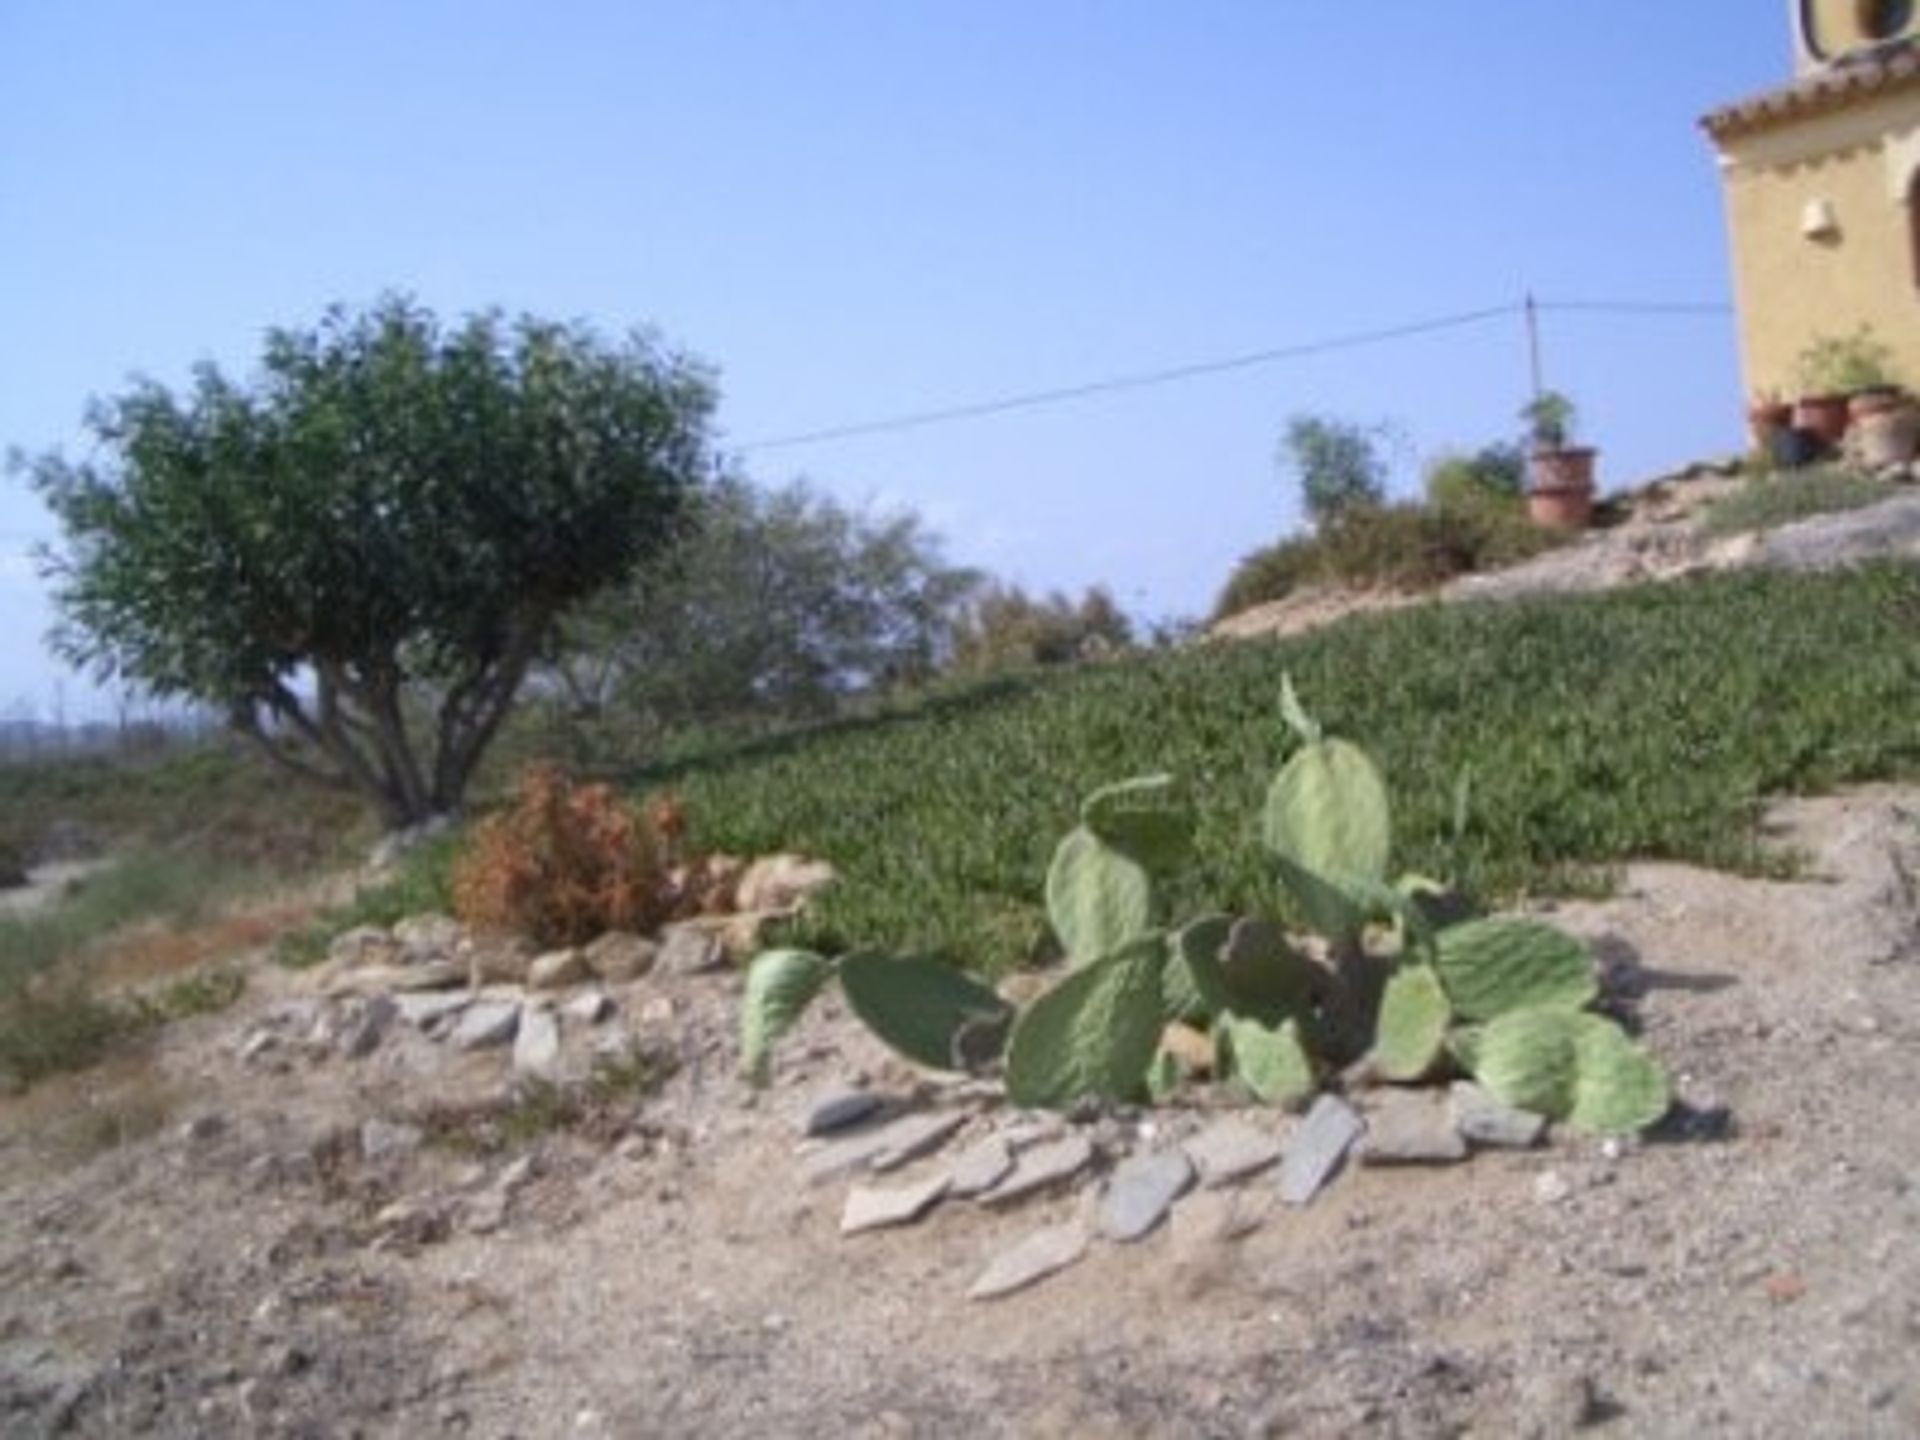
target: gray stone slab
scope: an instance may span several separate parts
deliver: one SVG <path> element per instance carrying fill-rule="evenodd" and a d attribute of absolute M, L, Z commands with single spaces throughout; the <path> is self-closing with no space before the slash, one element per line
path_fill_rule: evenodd
<path fill-rule="evenodd" d="M 1546 1133 L 1548 1122 L 1545 1116 L 1508 1106 L 1471 1081 L 1456 1081 L 1451 1088 L 1449 1098 L 1454 1127 L 1466 1142 L 1477 1148 L 1527 1149 L 1539 1144 Z"/>
<path fill-rule="evenodd" d="M 1457 1131 L 1448 1102 L 1425 1091 L 1388 1091 L 1381 1092 L 1367 1107 L 1365 1115 L 1366 1130 L 1356 1149 L 1361 1162 L 1370 1165 L 1439 1165 L 1463 1162 L 1468 1156 L 1467 1143 Z"/>
<path fill-rule="evenodd" d="M 1109 1178 L 1099 1211 L 1100 1232 L 1115 1242 L 1128 1243 L 1142 1239 L 1158 1225 L 1178 1198 L 1194 1184 L 1196 1177 L 1193 1165 L 1184 1152 L 1176 1149 L 1137 1155 L 1121 1163 Z"/>
<path fill-rule="evenodd" d="M 819 1136 L 842 1130 L 870 1117 L 885 1104 L 885 1096 L 860 1087 L 841 1086 L 825 1091 L 812 1100 L 802 1118 L 802 1134 L 809 1136 Z"/>
<path fill-rule="evenodd" d="M 978 1197 L 984 1203 L 990 1206 L 1008 1205 L 1064 1182 L 1085 1170 L 1093 1160 L 1093 1146 L 1083 1135 L 1070 1134 L 1058 1140 L 1039 1145 L 1018 1154 L 1012 1169 L 998 1184 Z"/>
<path fill-rule="evenodd" d="M 527 1006 L 522 1008 L 514 1040 L 513 1065 L 514 1073 L 544 1079 L 553 1079 L 560 1057 L 560 1037 L 557 1019 L 552 1012 Z"/>
<path fill-rule="evenodd" d="M 472 1050 L 504 1045 L 513 1039 L 519 1024 L 521 1008 L 516 1002 L 487 1000 L 471 1004 L 462 1014 L 450 1037 L 456 1047 L 463 1050 Z"/>
<path fill-rule="evenodd" d="M 599 990 L 587 990 L 569 999 L 561 1008 L 562 1013 L 568 1020 L 587 1025 L 598 1025 L 612 1016 L 617 1008 L 610 996 Z"/>
<path fill-rule="evenodd" d="M 810 1183 L 818 1183 L 856 1169 L 893 1169 L 936 1148 L 966 1121 L 965 1114 L 949 1112 L 915 1112 L 869 1126 L 828 1143 L 808 1156 L 804 1169 Z"/>
<path fill-rule="evenodd" d="M 849 1235 L 868 1230 L 912 1223 L 928 1211 L 948 1192 L 949 1176 L 941 1175 L 917 1184 L 886 1188 L 855 1186 L 848 1193 L 840 1224 L 840 1234 Z"/>
<path fill-rule="evenodd" d="M 1209 1187 L 1231 1183 L 1269 1167 L 1282 1158 L 1282 1146 L 1274 1136 L 1240 1119 L 1224 1118 L 1215 1121 L 1183 1143 L 1183 1149 L 1198 1172 L 1202 1184 Z"/>
<path fill-rule="evenodd" d="M 439 992 L 399 994 L 394 997 L 400 1018 L 416 1028 L 427 1029 L 464 1011 L 472 1002 L 472 997 L 463 991 L 449 992 Z"/>
<path fill-rule="evenodd" d="M 961 1153 L 955 1160 L 949 1174 L 950 1183 L 949 1194 L 955 1198 L 973 1198 L 990 1190 L 1006 1177 L 1014 1166 L 1014 1152 L 1005 1139 L 997 1134 L 976 1142 Z"/>
<path fill-rule="evenodd" d="M 1365 1127 L 1360 1117 L 1346 1102 L 1331 1094 L 1321 1094 L 1287 1143 L 1278 1178 L 1281 1199 L 1291 1205 L 1307 1204 L 1330 1181 Z"/>
<path fill-rule="evenodd" d="M 1075 1263 L 1087 1253 L 1088 1237 L 1085 1226 L 1077 1220 L 1036 1232 L 995 1258 L 969 1288 L 968 1299 L 985 1300 L 1010 1294 Z"/>

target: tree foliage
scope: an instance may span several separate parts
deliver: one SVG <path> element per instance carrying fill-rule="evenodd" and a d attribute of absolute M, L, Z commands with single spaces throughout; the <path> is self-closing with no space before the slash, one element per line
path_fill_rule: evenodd
<path fill-rule="evenodd" d="M 1384 500 L 1387 466 L 1378 449 L 1379 431 L 1324 416 L 1296 415 L 1289 420 L 1282 443 L 1282 462 L 1298 479 L 1305 510 L 1316 526 L 1323 526 L 1357 504 L 1379 505 Z"/>
<path fill-rule="evenodd" d="M 957 608 L 979 582 L 975 572 L 945 564 L 938 541 L 911 512 L 870 517 L 800 482 L 769 491 L 729 475 L 701 495 L 687 535 L 653 567 L 589 603 L 565 623 L 552 670 L 572 724 L 604 717 L 636 744 L 692 727 L 744 718 L 788 720 L 828 716 L 851 693 L 924 679 L 942 663 Z"/>
<path fill-rule="evenodd" d="M 1076 602 L 1059 591 L 1037 600 L 1017 586 L 994 584 L 983 590 L 966 609 L 954 631 L 953 665 L 961 671 L 984 672 L 1089 659 L 1127 648 L 1133 641 L 1132 625 L 1105 588 L 1093 585 Z"/>
<path fill-rule="evenodd" d="M 189 696 L 215 705 L 275 759 L 304 775 L 364 792 L 394 827 L 452 809 L 559 618 L 584 597 L 623 578 L 672 539 L 708 469 L 706 425 L 714 395 L 704 370 L 638 336 L 612 346 L 582 327 L 482 313 L 451 329 L 405 300 L 391 297 L 359 315 L 336 308 L 313 331 L 271 330 L 257 379 L 243 387 L 203 364 L 182 396 L 148 380 L 88 410 L 99 462 L 13 456 L 65 527 L 65 548 L 46 557 L 63 620 L 55 641 L 68 658 L 160 695 Z"/>

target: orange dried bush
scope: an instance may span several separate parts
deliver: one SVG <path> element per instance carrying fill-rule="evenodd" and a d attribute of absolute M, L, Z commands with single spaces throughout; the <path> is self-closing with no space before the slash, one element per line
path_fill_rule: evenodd
<path fill-rule="evenodd" d="M 660 800 L 648 811 L 672 822 L 657 828 L 602 784 L 577 785 L 556 765 L 541 763 L 524 769 L 514 806 L 481 822 L 452 874 L 456 916 L 473 928 L 517 933 L 544 947 L 582 943 L 609 929 L 648 931 L 670 916 L 675 896 L 666 876 L 674 857 L 681 818 L 677 801 Z"/>

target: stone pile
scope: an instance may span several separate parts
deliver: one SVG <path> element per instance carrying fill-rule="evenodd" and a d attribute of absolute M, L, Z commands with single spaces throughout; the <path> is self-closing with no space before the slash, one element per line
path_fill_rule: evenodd
<path fill-rule="evenodd" d="M 969 1081 L 921 1106 L 861 1088 L 838 1088 L 820 1096 L 799 1119 L 801 1172 L 811 1185 L 851 1177 L 839 1227 L 845 1236 L 919 1223 L 943 1207 L 962 1203 L 1009 1211 L 1040 1196 L 1079 1195 L 1072 1218 L 1037 1230 L 992 1257 L 966 1293 L 975 1300 L 1011 1294 L 1079 1261 L 1095 1242 L 1138 1244 L 1164 1225 L 1181 1262 L 1259 1227 L 1272 1212 L 1310 1204 L 1350 1160 L 1363 1165 L 1441 1165 L 1462 1162 L 1477 1148 L 1529 1148 L 1545 1138 L 1546 1119 L 1506 1107 L 1468 1081 L 1447 1092 L 1383 1089 L 1349 1100 L 1323 1093 L 1301 1119 L 1266 1110 L 1137 1112 L 1120 1110 L 1068 1118 L 999 1110 L 992 1090 Z M 880 1180 L 911 1166 L 912 1178 Z"/>

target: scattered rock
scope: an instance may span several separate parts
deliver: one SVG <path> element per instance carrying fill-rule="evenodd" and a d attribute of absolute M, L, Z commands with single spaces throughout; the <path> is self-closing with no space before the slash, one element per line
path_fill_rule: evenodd
<path fill-rule="evenodd" d="M 589 968 L 582 952 L 578 947 L 569 947 L 544 953 L 534 958 L 528 968 L 526 982 L 529 989 L 550 990 L 567 988 L 590 979 L 593 973 Z"/>
<path fill-rule="evenodd" d="M 1210 1187 L 1231 1183 L 1270 1166 L 1282 1158 L 1282 1147 L 1274 1137 L 1238 1119 L 1227 1118 L 1215 1121 L 1195 1136 L 1184 1142 L 1184 1151 L 1198 1172 L 1201 1184 Z"/>
<path fill-rule="evenodd" d="M 1088 1236 L 1084 1225 L 1077 1220 L 1038 1231 L 994 1259 L 969 1289 L 968 1298 L 972 1300 L 992 1299 L 1012 1293 L 1077 1262 L 1087 1252 Z"/>
<path fill-rule="evenodd" d="M 363 1058 L 377 1048 L 387 1031 L 398 1017 L 398 1007 L 390 995 L 378 994 L 366 998 L 338 1033 L 336 1047 L 341 1055 L 351 1059 Z"/>
<path fill-rule="evenodd" d="M 1253 1192 L 1230 1190 L 1201 1190 L 1187 1196 L 1174 1206 L 1170 1223 L 1171 1242 L 1176 1254 L 1192 1254 L 1201 1250 L 1238 1239 L 1257 1229 L 1262 1222 L 1261 1208 Z"/>
<path fill-rule="evenodd" d="M 727 968 L 727 949 L 718 937 L 697 925 L 680 924 L 666 928 L 655 963 L 662 973 L 678 976 L 692 976 Z"/>
<path fill-rule="evenodd" d="M 790 853 L 780 853 L 753 860 L 740 876 L 734 888 L 735 907 L 741 912 L 796 910 L 814 894 L 838 878 L 831 864 Z"/>
<path fill-rule="evenodd" d="M 587 945 L 582 953 L 586 965 L 593 975 L 610 984 L 626 984 L 643 977 L 654 968 L 660 947 L 653 941 L 640 935 L 623 931 L 607 931 Z"/>
<path fill-rule="evenodd" d="M 856 1168 L 893 1169 L 935 1148 L 964 1123 L 965 1116 L 954 1112 L 911 1113 L 868 1127 L 822 1146 L 808 1157 L 804 1170 L 809 1181 L 816 1184 Z"/>
<path fill-rule="evenodd" d="M 882 1189 L 855 1185 L 848 1193 L 840 1224 L 840 1234 L 849 1235 L 867 1230 L 911 1223 L 925 1213 L 945 1195 L 949 1186 L 949 1177 L 941 1175 L 915 1185 Z"/>
<path fill-rule="evenodd" d="M 1174 1149 L 1135 1156 L 1119 1164 L 1108 1181 L 1099 1212 L 1100 1228 L 1106 1237 L 1122 1244 L 1141 1239 L 1158 1225 L 1175 1201 L 1195 1183 L 1195 1168 L 1184 1152 Z"/>
<path fill-rule="evenodd" d="M 407 961 L 416 962 L 450 956 L 465 934 L 458 922 L 444 914 L 426 912 L 403 918 L 392 927 L 391 938 L 399 947 Z"/>
<path fill-rule="evenodd" d="M 562 1012 L 569 1020 L 586 1025 L 597 1025 L 604 1022 L 614 1014 L 616 1007 L 611 997 L 599 990 L 591 990 L 580 993 L 568 1001 L 562 1008 Z"/>
<path fill-rule="evenodd" d="M 227 1130 L 226 1116 L 218 1112 L 204 1112 L 194 1116 L 181 1125 L 179 1133 L 182 1140 L 189 1143 L 203 1143 L 219 1137 Z"/>
<path fill-rule="evenodd" d="M 560 1057 L 560 1038 L 558 1022 L 552 1012 L 525 1007 L 520 1012 L 514 1043 L 512 1062 L 515 1073 L 543 1079 L 553 1079 Z"/>
<path fill-rule="evenodd" d="M 1058 1140 L 1036 1146 L 1019 1154 L 1011 1170 L 1000 1183 L 978 1197 L 985 1205 L 996 1206 L 1011 1204 L 1077 1176 L 1091 1164 L 1094 1152 L 1091 1142 L 1082 1135 L 1070 1134 Z"/>
<path fill-rule="evenodd" d="M 393 1122 L 374 1117 L 363 1122 L 359 1131 L 359 1146 L 362 1157 L 369 1162 L 378 1162 L 392 1158 L 401 1158 L 416 1152 L 423 1142 L 423 1133 L 418 1127 L 401 1122 Z"/>
<path fill-rule="evenodd" d="M 358 968 L 376 964 L 397 964 L 403 959 L 402 947 L 387 930 L 374 926 L 359 926 L 346 931 L 334 938 L 329 944 L 326 957 L 329 964 L 342 968 Z"/>
<path fill-rule="evenodd" d="M 855 1087 L 841 1087 L 827 1092 L 814 1100 L 803 1117 L 802 1130 L 805 1136 L 819 1136 L 843 1129 L 869 1117 L 885 1103 L 882 1096 L 866 1089 Z"/>
<path fill-rule="evenodd" d="M 472 997 L 466 992 L 434 992 L 401 994 L 394 997 L 399 1016 L 403 1021 L 421 1030 L 430 1030 L 464 1011 L 472 1002 Z"/>
<path fill-rule="evenodd" d="M 1548 1123 L 1546 1117 L 1508 1106 L 1471 1081 L 1456 1081 L 1450 1089 L 1449 1100 L 1455 1129 L 1471 1145 L 1482 1148 L 1526 1149 L 1538 1144 L 1544 1136 Z"/>
<path fill-rule="evenodd" d="M 642 1025 L 656 1027 L 668 1026 L 674 1023 L 678 1009 L 670 996 L 658 995 L 649 998 L 640 1007 L 637 1018 Z"/>
<path fill-rule="evenodd" d="M 1307 1204 L 1336 1173 L 1348 1151 L 1365 1127 L 1353 1109 L 1337 1096 L 1321 1094 L 1287 1144 L 1278 1179 L 1281 1200 L 1294 1205 Z"/>
<path fill-rule="evenodd" d="M 475 1050 L 505 1044 L 514 1038 L 520 1021 L 521 1007 L 511 1001 L 485 1000 L 471 1004 L 461 1016 L 450 1037 L 455 1047 L 462 1050 Z"/>
<path fill-rule="evenodd" d="M 1369 1165 L 1448 1164 L 1464 1161 L 1468 1153 L 1467 1142 L 1457 1130 L 1448 1104 L 1422 1091 L 1389 1090 L 1382 1093 L 1366 1110 L 1365 1131 L 1357 1150 L 1361 1162 Z"/>
<path fill-rule="evenodd" d="M 1014 1166 L 1014 1152 L 1004 1138 L 994 1135 L 977 1142 L 957 1157 L 949 1173 L 949 1194 L 955 1198 L 974 1198 L 990 1190 L 1005 1178 Z"/>
<path fill-rule="evenodd" d="M 477 989 L 488 984 L 524 984 L 534 957 L 532 947 L 516 937 L 488 936 L 471 938 L 461 943 L 456 953 L 467 965 L 469 984 Z"/>
<path fill-rule="evenodd" d="M 250 1032 L 242 1041 L 236 1052 L 238 1059 L 244 1063 L 251 1063 L 279 1045 L 279 1037 L 273 1030 L 263 1027 Z"/>

